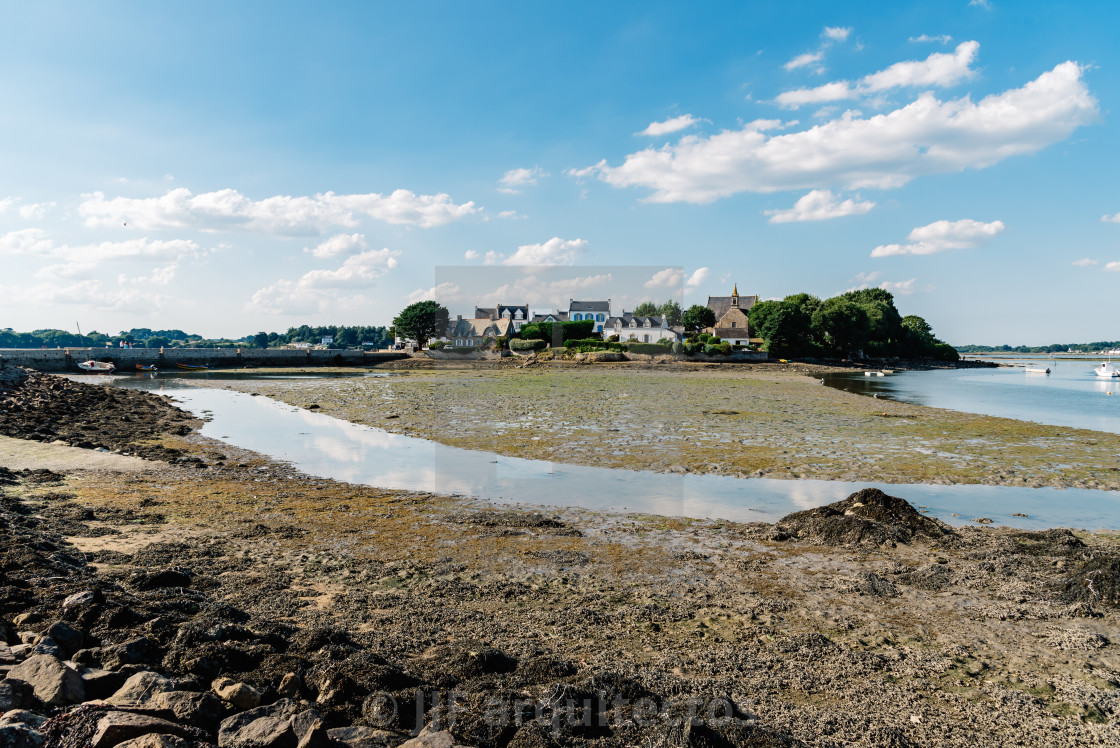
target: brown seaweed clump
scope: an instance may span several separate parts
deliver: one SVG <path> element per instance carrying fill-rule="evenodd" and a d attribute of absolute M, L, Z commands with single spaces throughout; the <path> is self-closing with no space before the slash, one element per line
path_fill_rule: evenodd
<path fill-rule="evenodd" d="M 844 500 L 814 509 L 789 514 L 776 524 L 774 538 L 779 540 L 794 539 L 814 544 L 833 546 L 895 546 L 900 543 L 907 544 L 918 538 L 933 540 L 946 538 L 953 535 L 953 530 L 943 522 L 923 515 L 904 499 L 888 495 L 879 489 L 867 488 L 852 494 Z"/>

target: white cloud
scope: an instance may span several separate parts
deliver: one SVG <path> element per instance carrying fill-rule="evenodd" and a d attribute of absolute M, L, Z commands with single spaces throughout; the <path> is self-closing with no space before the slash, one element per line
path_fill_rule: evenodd
<path fill-rule="evenodd" d="M 1109 262 L 1105 265 L 1104 270 L 1109 271 L 1113 271 L 1120 272 L 1120 261 L 1112 261 L 1114 262 Z"/>
<path fill-rule="evenodd" d="M 818 52 L 804 53 L 793 58 L 783 65 L 784 69 L 790 71 L 819 63 L 823 58 L 823 52 L 817 51 Z M 819 71 L 824 69 L 818 68 Z"/>
<path fill-rule="evenodd" d="M 987 10 L 991 10 L 993 6 L 989 0 L 970 0 L 969 5 L 972 6 L 977 6 Z"/>
<path fill-rule="evenodd" d="M 986 223 L 968 219 L 954 221 L 941 220 L 912 230 L 908 236 L 909 244 L 882 245 L 874 249 L 870 256 L 874 258 L 898 255 L 927 255 L 953 249 L 973 248 L 988 241 L 1003 231 L 1006 227 L 1001 220 Z"/>
<path fill-rule="evenodd" d="M 842 201 L 829 190 L 813 190 L 799 199 L 792 208 L 783 210 L 769 210 L 764 213 L 770 216 L 769 223 L 781 223 L 823 220 L 846 216 L 865 214 L 875 207 L 875 202 L 858 200 L 850 198 Z"/>
<path fill-rule="evenodd" d="M 84 263 L 95 263 L 119 260 L 168 260 L 177 261 L 187 257 L 203 256 L 207 251 L 191 240 L 150 240 L 146 237 L 117 242 L 103 242 L 96 244 L 74 246 L 57 244 L 41 229 L 23 229 L 0 236 L 0 254 L 22 254 L 61 258 Z"/>
<path fill-rule="evenodd" d="M 464 254 L 464 259 L 471 261 L 478 259 L 481 257 L 480 253 L 474 250 L 467 250 Z"/>
<path fill-rule="evenodd" d="M 462 290 L 460 286 L 451 282 L 443 282 L 428 289 L 418 289 L 409 294 L 406 298 L 409 304 L 427 300 L 434 300 L 439 302 L 444 305 L 462 300 L 461 294 Z"/>
<path fill-rule="evenodd" d="M 927 43 L 934 42 L 944 44 L 949 44 L 952 40 L 952 36 L 947 34 L 932 36 L 927 34 L 923 34 L 917 37 L 910 37 L 909 41 L 913 43 Z"/>
<path fill-rule="evenodd" d="M 1101 221 L 1104 222 L 1120 223 L 1120 213 L 1117 213 L 1113 215 L 1106 215 L 1101 217 Z"/>
<path fill-rule="evenodd" d="M 18 202 L 18 199 L 9 197 L 7 198 L 0 198 L 0 215 L 4 214 Z"/>
<path fill-rule="evenodd" d="M 839 42 L 843 42 L 847 40 L 853 29 L 849 27 L 825 27 L 822 33 L 822 37 L 831 41 Z"/>
<path fill-rule="evenodd" d="M 178 268 L 175 264 L 154 269 L 149 276 L 130 277 L 124 274 L 118 275 L 118 285 L 123 286 L 129 285 L 134 286 L 164 286 L 169 285 L 174 278 Z"/>
<path fill-rule="evenodd" d="M 703 120 L 694 117 L 690 114 L 686 114 L 660 122 L 653 122 L 643 130 L 635 134 L 639 136 L 646 136 L 657 137 L 687 129 L 696 125 Z"/>
<path fill-rule="evenodd" d="M 447 194 L 419 195 L 401 188 L 386 196 L 376 193 L 341 195 L 330 192 L 309 196 L 274 196 L 257 202 L 232 189 L 194 195 L 185 188 L 177 188 L 158 198 L 107 198 L 99 191 L 85 196 L 78 210 L 88 227 L 125 225 L 143 229 L 189 228 L 206 231 L 239 230 L 286 236 L 314 235 L 335 226 L 354 226 L 363 215 L 390 224 L 429 228 L 459 220 L 478 211 L 473 202 L 456 205 Z"/>
<path fill-rule="evenodd" d="M 56 202 L 46 202 L 42 203 L 36 203 L 19 206 L 18 211 L 22 219 L 29 220 L 37 220 L 42 218 L 56 206 Z"/>
<path fill-rule="evenodd" d="M 934 53 L 925 60 L 899 62 L 881 71 L 861 79 L 860 88 L 875 92 L 904 87 L 923 87 L 927 86 L 948 87 L 975 75 L 971 65 L 979 48 L 979 43 L 975 41 L 966 41 L 957 46 L 953 53 Z"/>
<path fill-rule="evenodd" d="M 498 213 L 497 217 L 500 219 L 519 220 L 526 219 L 527 215 L 521 214 L 514 210 L 506 210 Z"/>
<path fill-rule="evenodd" d="M 710 268 L 706 267 L 701 267 L 694 271 L 690 276 L 686 282 L 686 285 L 691 288 L 697 287 L 705 282 L 710 275 Z"/>
<path fill-rule="evenodd" d="M 979 48 L 979 42 L 967 41 L 960 44 L 953 53 L 933 53 L 924 60 L 898 62 L 885 69 L 864 77 L 854 84 L 847 81 L 835 81 L 817 87 L 798 89 L 781 93 L 776 98 L 776 102 L 783 107 L 796 109 L 803 105 L 846 100 L 899 88 L 928 87 L 949 87 L 976 75 L 971 65 Z"/>
<path fill-rule="evenodd" d="M 917 176 L 986 167 L 1013 155 L 1033 153 L 1068 136 L 1076 128 L 1097 118 L 1097 102 L 1083 83 L 1081 66 L 1066 61 L 1020 88 L 989 96 L 975 103 L 967 97 L 942 103 L 930 92 L 898 110 L 864 119 L 849 112 L 837 119 L 801 131 L 766 135 L 773 122 L 753 123 L 708 137 L 686 136 L 676 144 L 631 153 L 619 167 L 591 167 L 603 181 L 616 187 L 644 187 L 652 190 L 648 202 L 706 202 L 745 191 L 758 192 L 838 186 L 844 189 L 899 187 Z"/>
<path fill-rule="evenodd" d="M 1087 258 L 1081 258 L 1083 259 L 1074 260 L 1072 264 L 1079 267 L 1093 266 L 1099 264 L 1098 260 Z"/>
<path fill-rule="evenodd" d="M 912 278 L 905 281 L 895 282 L 885 281 L 880 284 L 880 288 L 888 291 L 895 295 L 910 295 L 920 290 L 916 286 L 916 279 Z"/>
<path fill-rule="evenodd" d="M 525 168 L 518 168 L 507 171 L 499 181 L 500 186 L 497 191 L 507 194 L 519 194 L 525 187 L 535 186 L 540 178 L 546 178 L 550 175 L 538 166 L 535 166 L 531 169 Z"/>
<path fill-rule="evenodd" d="M 804 88 L 783 92 L 776 97 L 777 103 L 784 107 L 794 109 L 804 105 L 823 103 L 846 100 L 855 98 L 855 93 L 849 83 L 845 81 L 838 81 L 811 88 Z"/>
<path fill-rule="evenodd" d="M 368 246 L 364 235 L 360 233 L 342 234 L 334 235 L 313 248 L 303 249 L 317 258 L 324 259 L 333 258 L 363 250 Z"/>
<path fill-rule="evenodd" d="M 681 289 L 684 282 L 684 271 L 679 268 L 667 268 L 657 272 L 647 281 L 642 286 L 647 289 L 664 288 L 672 288 Z"/>
<path fill-rule="evenodd" d="M 565 175 L 578 179 L 586 178 L 595 175 L 607 167 L 607 160 L 603 159 L 594 165 L 578 169 L 572 168 L 565 170 Z"/>
<path fill-rule="evenodd" d="M 491 265 L 495 264 L 502 259 L 503 255 L 501 255 L 495 251 L 491 250 L 487 251 L 484 257 L 484 265 Z"/>
<path fill-rule="evenodd" d="M 359 295 L 341 295 L 338 289 L 366 289 L 398 265 L 399 251 L 386 249 L 370 250 L 349 257 L 336 270 L 315 270 L 307 272 L 296 281 L 284 279 L 256 291 L 245 306 L 245 310 L 282 314 L 309 314 L 362 304 L 366 297 Z"/>
<path fill-rule="evenodd" d="M 881 271 L 864 272 L 858 273 L 852 281 L 856 284 L 846 290 L 851 291 L 876 287 L 886 290 L 896 295 L 909 295 L 921 291 L 930 290 L 931 287 L 919 287 L 915 278 L 904 281 L 878 281 L 883 276 Z"/>
<path fill-rule="evenodd" d="M 517 252 L 502 261 L 507 265 L 530 266 L 565 265 L 572 265 L 587 247 L 589 242 L 581 239 L 565 240 L 558 237 L 554 237 L 543 243 L 518 246 Z"/>
<path fill-rule="evenodd" d="M 0 287 L 0 297 L 12 302 L 39 305 L 69 305 L 89 307 L 99 312 L 118 311 L 149 315 L 167 308 L 174 301 L 170 295 L 152 293 L 138 288 L 111 288 L 97 280 L 88 279 L 64 285 L 55 281 L 29 286 Z"/>

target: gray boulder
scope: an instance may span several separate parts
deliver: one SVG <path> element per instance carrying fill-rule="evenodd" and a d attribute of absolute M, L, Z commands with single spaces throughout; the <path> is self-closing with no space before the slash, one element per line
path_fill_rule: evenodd
<path fill-rule="evenodd" d="M 85 700 L 85 688 L 79 673 L 55 657 L 48 655 L 33 655 L 9 672 L 7 679 L 11 681 L 23 682 L 30 686 L 36 698 L 45 704 L 53 706 L 76 704 Z"/>
<path fill-rule="evenodd" d="M 220 722 L 223 712 L 223 705 L 214 695 L 207 693 L 180 691 L 165 691 L 153 695 L 147 701 L 147 706 L 173 715 L 176 720 L 197 727 L 208 729 Z"/>
<path fill-rule="evenodd" d="M 139 705 L 147 701 L 156 694 L 175 690 L 173 682 L 164 676 L 154 672 L 144 671 L 131 676 L 125 682 L 114 694 L 105 700 L 110 704 L 117 706 Z"/>
<path fill-rule="evenodd" d="M 95 732 L 90 742 L 90 748 L 111 748 L 123 742 L 151 734 L 168 735 L 180 737 L 189 737 L 190 733 L 174 723 L 159 718 L 137 713 L 112 711 L 107 713 L 98 720 Z"/>
<path fill-rule="evenodd" d="M 283 721 L 286 725 L 289 719 L 298 712 L 299 708 L 295 702 L 287 699 L 281 699 L 275 703 L 251 709 L 227 718 L 220 723 L 218 734 L 218 746 L 222 747 L 238 745 L 240 732 L 258 719 L 267 718 L 273 718 Z"/>
<path fill-rule="evenodd" d="M 334 728 L 327 731 L 329 737 L 335 744 L 349 748 L 390 748 L 397 743 L 392 733 L 363 726 L 351 726 L 353 727 Z"/>
<path fill-rule="evenodd" d="M 26 725 L 20 724 L 0 725 L 0 748 L 40 748 L 43 744 L 43 737 L 38 731 Z"/>
<path fill-rule="evenodd" d="M 173 735 L 159 734 L 149 734 L 141 737 L 128 740 L 117 745 L 116 748 L 190 748 L 191 744 L 187 741 Z"/>

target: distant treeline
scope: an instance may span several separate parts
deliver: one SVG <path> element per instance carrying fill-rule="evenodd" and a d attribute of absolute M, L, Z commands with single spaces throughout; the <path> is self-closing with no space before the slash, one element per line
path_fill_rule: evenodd
<path fill-rule="evenodd" d="M 1120 348 L 1120 341 L 1098 341 L 1090 343 L 1078 343 L 1054 344 L 1043 346 L 1009 346 L 965 345 L 955 346 L 960 353 L 1058 353 L 1063 352 L 1096 353 Z"/>
<path fill-rule="evenodd" d="M 64 330 L 44 329 L 27 332 L 16 332 L 9 328 L 0 330 L 0 348 L 119 347 L 121 343 L 150 348 L 171 347 L 216 348 L 245 346 L 274 347 L 294 343 L 320 344 L 325 337 L 333 338 L 331 346 L 336 348 L 361 347 L 383 348 L 393 341 L 385 326 L 304 326 L 289 328 L 286 333 L 263 332 L 234 339 L 226 338 L 212 339 L 178 330 L 153 330 L 149 328 L 136 328 L 113 335 L 93 331 L 82 335 Z"/>

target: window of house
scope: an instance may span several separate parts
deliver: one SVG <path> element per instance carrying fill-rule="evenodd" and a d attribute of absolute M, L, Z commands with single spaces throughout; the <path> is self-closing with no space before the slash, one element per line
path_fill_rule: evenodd
<path fill-rule="evenodd" d="M 643 337 L 643 342 L 648 343 L 649 341 L 649 337 L 651 337 L 647 334 L 644 334 Z"/>
<path fill-rule="evenodd" d="M 502 316 L 502 317 L 506 319 L 510 318 L 510 313 L 508 309 L 503 311 Z"/>
<path fill-rule="evenodd" d="M 582 314 L 576 312 L 573 316 L 573 320 L 576 321 L 581 321 L 582 319 Z"/>
<path fill-rule="evenodd" d="M 468 339 L 467 342 L 467 346 L 473 346 L 474 344 L 474 343 L 473 339 Z"/>
<path fill-rule="evenodd" d="M 519 320 L 523 319 L 523 312 L 519 309 L 518 309 L 515 314 L 515 318 Z"/>
<path fill-rule="evenodd" d="M 596 315 L 596 320 L 600 322 L 601 322 L 605 319 L 603 313 L 602 315 L 601 313 Z"/>

